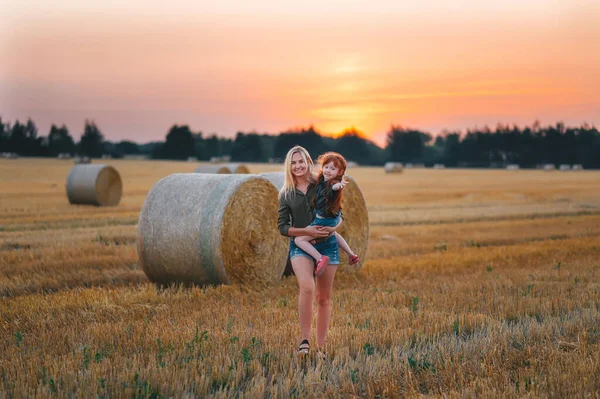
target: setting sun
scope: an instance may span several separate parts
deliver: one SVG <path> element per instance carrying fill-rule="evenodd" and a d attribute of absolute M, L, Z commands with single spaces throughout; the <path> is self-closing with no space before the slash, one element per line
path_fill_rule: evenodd
<path fill-rule="evenodd" d="M 128 139 L 140 142 L 162 139 L 171 125 L 182 122 L 197 130 L 231 138 L 238 131 L 258 131 L 276 134 L 293 126 L 313 126 L 324 134 L 336 134 L 349 126 L 355 126 L 380 145 L 392 123 L 415 127 L 436 134 L 445 129 L 463 131 L 470 127 L 503 123 L 529 124 L 538 119 L 543 123 L 600 124 L 600 82 L 597 72 L 600 68 L 600 30 L 594 22 L 600 15 L 600 7 L 585 1 L 552 5 L 540 0 L 524 3 L 512 0 L 491 6 L 468 0 L 455 7 L 437 0 L 415 4 L 350 2 L 341 10 L 337 1 L 308 1 L 294 9 L 274 1 L 263 1 L 252 7 L 236 0 L 210 5 L 179 0 L 169 3 L 169 8 L 154 0 L 144 5 L 143 12 L 135 6 L 112 3 L 89 5 L 66 0 L 55 2 L 13 2 L 0 13 L 0 58 L 0 107 L 4 120 L 33 118 L 44 133 L 52 123 L 65 123 L 77 132 L 87 117 L 96 121 L 108 139 Z"/>

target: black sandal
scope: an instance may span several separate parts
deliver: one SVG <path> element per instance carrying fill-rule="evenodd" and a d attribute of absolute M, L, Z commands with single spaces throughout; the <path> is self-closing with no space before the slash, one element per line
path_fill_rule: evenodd
<path fill-rule="evenodd" d="M 300 344 L 298 348 L 298 354 L 308 354 L 309 352 L 310 347 L 309 342 L 307 339 L 304 339 Z"/>

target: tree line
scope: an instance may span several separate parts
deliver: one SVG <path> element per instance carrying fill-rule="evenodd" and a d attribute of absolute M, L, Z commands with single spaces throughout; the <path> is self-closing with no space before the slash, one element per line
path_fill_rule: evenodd
<path fill-rule="evenodd" d="M 500 124 L 494 129 L 486 127 L 459 132 L 445 131 L 435 137 L 429 133 L 392 124 L 387 134 L 386 147 L 381 149 L 354 128 L 346 129 L 338 138 L 324 137 L 313 127 L 291 129 L 277 134 L 250 132 L 238 132 L 234 138 L 219 137 L 215 134 L 205 136 L 201 131 L 195 132 L 186 125 L 173 125 L 165 135 L 165 141 L 140 144 L 126 140 L 115 142 L 107 141 L 95 122 L 86 120 L 79 141 L 75 140 L 65 125 L 59 126 L 53 124 L 47 136 L 40 136 L 34 122 L 29 118 L 25 124 L 18 121 L 11 125 L 0 118 L 0 153 L 8 152 L 24 156 L 55 157 L 62 153 L 96 158 L 107 155 L 116 158 L 132 155 L 140 155 L 155 159 L 187 160 L 191 157 L 203 161 L 218 157 L 229 156 L 233 162 L 280 162 L 293 145 L 302 145 L 315 157 L 327 151 L 336 151 L 342 154 L 349 160 L 365 165 L 380 165 L 389 161 L 429 165 L 436 164 L 465 167 L 502 167 L 508 164 L 516 164 L 525 168 L 547 163 L 560 164 L 581 164 L 585 168 L 600 168 L 600 133 L 595 127 L 587 124 L 577 127 L 567 127 L 562 123 L 543 127 L 538 121 L 524 128 Z"/>

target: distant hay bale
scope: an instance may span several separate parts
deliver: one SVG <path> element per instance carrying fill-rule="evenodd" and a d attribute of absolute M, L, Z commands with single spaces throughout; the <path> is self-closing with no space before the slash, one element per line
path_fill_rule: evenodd
<path fill-rule="evenodd" d="M 227 164 L 203 165 L 196 168 L 194 172 L 196 173 L 219 174 L 250 174 L 249 168 L 245 165 L 240 163 L 225 163 Z"/>
<path fill-rule="evenodd" d="M 445 169 L 445 165 L 443 164 L 441 164 L 437 163 L 439 164 L 434 164 L 433 167 L 433 169 Z"/>
<path fill-rule="evenodd" d="M 544 171 L 554 171 L 556 169 L 554 164 L 543 164 L 542 167 Z"/>
<path fill-rule="evenodd" d="M 231 163 L 229 167 L 232 172 L 232 173 L 239 174 L 249 174 L 250 172 L 249 168 L 244 164 L 236 163 Z"/>
<path fill-rule="evenodd" d="M 175 283 L 192 283 L 202 285 L 240 283 L 256 284 L 276 282 L 281 278 L 287 253 L 287 242 L 276 229 L 278 203 L 276 190 L 268 180 L 255 175 L 223 175 L 187 173 L 170 175 L 158 181 L 149 192 L 140 213 L 137 234 L 137 248 L 142 269 L 151 281 L 162 284 Z"/>
<path fill-rule="evenodd" d="M 572 170 L 575 171 L 582 171 L 583 169 L 583 168 L 582 164 L 575 164 L 572 166 Z"/>
<path fill-rule="evenodd" d="M 520 169 L 520 166 L 517 164 L 510 164 L 506 166 L 506 170 L 512 171 L 516 171 Z"/>
<path fill-rule="evenodd" d="M 353 168 L 358 167 L 358 163 L 354 161 L 348 161 L 347 164 L 347 168 Z"/>
<path fill-rule="evenodd" d="M 369 238 L 369 226 L 368 213 L 364 197 L 360 188 L 354 179 L 346 174 L 346 176 L 349 182 L 344 189 L 343 198 L 343 222 L 342 226 L 338 232 L 344 237 L 350 246 L 361 259 L 359 263 L 353 266 L 348 265 L 348 257 L 340 248 L 340 269 L 348 269 L 357 270 L 361 268 L 366 258 Z M 260 174 L 271 181 L 278 191 L 283 187 L 284 179 L 284 172 L 273 172 Z M 288 275 L 292 274 L 291 264 L 288 259 L 284 275 Z"/>
<path fill-rule="evenodd" d="M 386 173 L 402 173 L 404 168 L 403 167 L 402 163 L 390 162 L 389 162 L 384 165 L 384 169 Z"/>
<path fill-rule="evenodd" d="M 79 157 L 79 156 L 74 158 L 74 163 L 77 164 L 90 164 L 91 162 L 91 158 L 86 156 L 83 156 Z"/>
<path fill-rule="evenodd" d="M 122 182 L 119 173 L 111 166 L 100 164 L 81 164 L 73 166 L 67 177 L 67 182 L 66 186 L 68 199 L 71 204 L 84 204 L 100 206 L 114 206 L 118 204 L 121 198 L 122 192 Z"/>

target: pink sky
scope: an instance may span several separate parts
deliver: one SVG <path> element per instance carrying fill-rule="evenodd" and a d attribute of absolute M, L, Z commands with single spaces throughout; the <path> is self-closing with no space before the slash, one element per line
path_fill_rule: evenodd
<path fill-rule="evenodd" d="M 417 2 L 338 0 L 307 0 L 302 3 L 275 1 L 242 2 L 230 0 L 208 5 L 184 0 L 131 2 L 106 1 L 91 5 L 80 1 L 11 1 L 0 10 L 0 115 L 5 120 L 33 118 L 43 136 L 47 134 L 51 123 L 67 124 L 73 136 L 80 138 L 85 118 L 94 119 L 108 140 L 161 141 L 172 124 L 187 124 L 195 131 L 232 137 L 237 131 L 280 132 L 290 127 L 314 124 L 318 130 L 333 135 L 353 125 L 381 145 L 391 123 L 435 132 L 501 123 L 531 124 L 536 118 L 545 124 L 561 121 L 575 125 L 586 122 L 600 126 L 600 5 L 588 0 L 473 1 L 422 0 Z"/>

